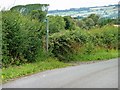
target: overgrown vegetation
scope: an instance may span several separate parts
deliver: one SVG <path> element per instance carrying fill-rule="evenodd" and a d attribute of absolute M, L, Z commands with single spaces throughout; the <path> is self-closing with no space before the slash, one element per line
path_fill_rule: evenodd
<path fill-rule="evenodd" d="M 31 20 L 31 18 L 23 16 L 20 14 L 16 12 L 6 11 L 8 12 L 3 12 L 2 24 L 2 28 L 3 44 L 2 49 L 3 55 L 2 64 L 3 62 L 3 67 L 5 66 L 9 66 L 13 64 L 19 65 L 19 64 L 27 62 L 32 62 L 36 59 L 38 51 L 38 50 L 42 49 L 42 30 L 41 28 L 43 27 L 43 23 L 41 23 L 36 20 Z"/>
<path fill-rule="evenodd" d="M 73 31 L 69 31 L 58 33 L 53 34 L 50 38 L 50 44 L 51 48 L 50 46 L 51 51 L 54 55 L 54 56 L 59 58 L 60 60 L 67 61 L 75 60 L 74 55 L 75 54 L 79 55 L 78 54 L 78 53 L 83 56 L 83 54 L 93 55 L 99 51 L 99 48 L 102 48 L 104 52 L 105 51 L 108 51 L 114 49 L 114 50 L 118 50 L 118 31 L 117 27 L 111 26 L 107 25 L 109 26 L 105 26 L 101 28 L 98 28 L 87 31 L 79 30 Z M 79 58 L 80 61 L 83 58 Z M 101 59 L 103 59 L 102 57 Z"/>
<path fill-rule="evenodd" d="M 62 17 L 60 16 L 49 16 L 47 17 L 49 21 L 49 34 L 50 32 L 49 41 L 49 51 L 50 52 L 46 53 L 46 42 L 45 44 L 46 36 L 46 24 L 45 20 L 46 16 L 46 11 L 41 11 L 42 7 L 38 10 L 34 10 L 33 4 L 31 8 L 32 9 L 28 9 L 29 5 L 28 5 L 27 9 L 29 13 L 23 14 L 25 13 L 21 13 L 21 6 L 16 7 L 17 11 L 13 8 L 11 10 L 7 11 L 2 11 L 2 54 L 3 58 L 2 59 L 3 73 L 4 80 L 10 79 L 25 75 L 34 73 L 40 71 L 56 68 L 67 66 L 69 64 L 67 64 L 63 62 L 78 61 L 100 60 L 106 59 L 115 58 L 118 56 L 118 43 L 120 44 L 118 41 L 120 38 L 118 34 L 118 27 L 113 26 L 114 24 L 118 24 L 119 21 L 115 20 L 107 19 L 100 18 L 100 16 L 95 14 L 91 14 L 91 15 L 81 20 L 75 19 L 69 16 Z M 58 59 L 53 59 L 56 58 Z"/>

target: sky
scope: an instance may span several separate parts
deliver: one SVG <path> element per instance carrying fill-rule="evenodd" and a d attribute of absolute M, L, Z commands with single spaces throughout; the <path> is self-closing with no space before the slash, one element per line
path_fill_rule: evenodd
<path fill-rule="evenodd" d="M 33 4 L 47 4 L 51 5 L 49 6 L 49 10 L 62 10 L 72 8 L 88 7 L 98 6 L 102 6 L 109 5 L 118 4 L 119 0 L 0 0 L 0 10 L 4 8 L 4 9 L 8 9 L 16 5 L 20 5 Z"/>

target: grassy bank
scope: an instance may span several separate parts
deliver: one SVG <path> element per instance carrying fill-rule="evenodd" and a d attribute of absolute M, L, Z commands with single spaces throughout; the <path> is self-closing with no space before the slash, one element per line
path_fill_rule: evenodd
<path fill-rule="evenodd" d="M 38 62 L 25 64 L 18 66 L 12 66 L 7 68 L 3 68 L 2 71 L 2 82 L 4 83 L 10 80 L 24 76 L 33 74 L 39 72 L 47 70 L 55 69 L 56 68 L 60 68 L 65 67 L 70 65 L 65 63 L 64 63 L 52 58 L 49 58 L 48 60 L 41 62 L 43 61 Z"/>
<path fill-rule="evenodd" d="M 74 56 L 73 54 L 73 57 L 75 61 L 91 61 L 104 60 L 108 60 L 113 58 L 117 58 L 118 56 L 118 50 L 111 49 L 113 50 L 108 50 L 100 48 L 101 49 L 98 49 L 94 52 L 89 54 L 79 53 L 75 54 Z"/>
<path fill-rule="evenodd" d="M 39 72 L 47 70 L 55 69 L 56 68 L 60 68 L 73 65 L 71 62 L 66 63 L 58 61 L 57 59 L 49 58 L 48 60 L 44 61 L 37 62 L 33 63 L 24 64 L 19 66 L 12 66 L 8 68 L 3 68 L 2 71 L 2 79 L 3 83 L 4 83 L 10 80 L 24 76 L 33 74 Z M 73 56 L 75 60 L 73 63 L 78 62 L 84 62 L 91 61 L 95 60 L 93 61 L 102 60 L 106 60 L 114 58 L 117 58 L 118 56 L 118 51 L 116 50 L 109 50 L 107 51 L 103 49 L 98 49 L 96 53 L 88 54 L 77 54 Z"/>

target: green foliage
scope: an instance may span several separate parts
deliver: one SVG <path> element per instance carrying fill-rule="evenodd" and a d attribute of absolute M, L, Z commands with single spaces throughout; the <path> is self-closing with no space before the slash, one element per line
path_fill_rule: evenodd
<path fill-rule="evenodd" d="M 120 23 L 120 18 L 118 14 L 118 18 L 114 19 L 113 20 L 114 24 L 119 25 Z"/>
<path fill-rule="evenodd" d="M 76 22 L 77 26 L 81 28 L 82 29 L 86 29 L 87 28 L 85 22 L 86 21 L 81 20 L 77 20 Z"/>
<path fill-rule="evenodd" d="M 2 64 L 2 12 L 0 12 L 0 67 Z"/>
<path fill-rule="evenodd" d="M 95 25 L 97 24 L 100 17 L 101 16 L 94 14 L 92 14 L 88 16 L 89 19 L 90 17 L 93 21 Z"/>
<path fill-rule="evenodd" d="M 85 51 L 84 53 L 87 54 L 92 54 L 90 53 L 94 52 L 94 48 L 95 48 L 93 43 L 92 42 L 88 42 L 83 46 Z"/>
<path fill-rule="evenodd" d="M 46 16 L 46 12 L 39 10 L 33 10 L 31 13 L 31 15 L 32 19 L 36 19 L 40 21 L 40 22 L 45 20 Z"/>
<path fill-rule="evenodd" d="M 89 29 L 93 28 L 95 25 L 95 23 L 92 18 L 84 18 L 83 21 L 85 22 L 85 26 L 83 26 L 84 28 L 88 30 Z"/>
<path fill-rule="evenodd" d="M 8 68 L 3 68 L 2 71 L 2 79 L 3 83 L 8 81 L 9 80 L 24 76 L 29 75 L 27 74 L 32 74 L 43 71 L 48 70 L 54 69 L 57 68 L 62 68 L 68 66 L 69 66 L 69 64 L 61 62 L 60 63 L 57 59 L 53 58 L 47 58 L 47 60 L 43 60 L 42 62 L 40 61 L 41 62 L 36 61 L 38 62 L 24 64 L 20 66 L 12 66 Z"/>
<path fill-rule="evenodd" d="M 51 51 L 55 57 L 59 58 L 60 60 L 67 61 L 74 60 L 74 58 L 75 57 L 71 56 L 77 53 L 79 53 L 79 49 L 82 49 L 80 48 L 85 47 L 84 50 L 85 48 L 84 52 L 80 52 L 83 54 L 89 54 L 93 53 L 95 48 L 98 47 L 100 47 L 105 48 L 109 50 L 110 49 L 116 49 L 117 51 L 118 45 L 118 39 L 117 41 L 118 35 L 118 29 L 116 27 L 112 26 L 104 26 L 106 27 L 91 30 L 87 31 L 77 30 L 79 31 L 69 31 L 58 33 L 53 34 L 50 38 L 50 47 Z"/>
<path fill-rule="evenodd" d="M 91 15 L 84 19 L 79 21 L 72 18 L 68 16 L 63 17 L 59 16 L 48 16 L 50 37 L 49 46 L 50 55 L 52 55 L 63 61 L 69 61 L 74 59 L 75 58 L 71 55 L 78 53 L 80 48 L 85 47 L 86 47 L 85 54 L 90 54 L 94 52 L 94 48 L 99 47 L 101 47 L 109 49 L 117 49 L 118 47 L 118 42 L 117 38 L 119 38 L 118 33 L 118 28 L 111 25 L 112 26 L 104 26 L 100 28 L 97 26 L 99 18 L 99 16 L 94 14 L 91 14 Z M 29 14 L 28 15 L 24 15 L 20 13 L 13 10 L 3 12 L 3 16 L 2 21 L 3 21 L 2 26 L 3 27 L 2 36 L 3 40 L 2 41 L 3 44 L 2 49 L 3 57 L 2 61 L 4 66 L 6 67 L 14 64 L 16 65 L 20 65 L 24 63 L 29 62 L 39 61 L 45 59 L 46 59 L 45 47 L 46 22 L 43 22 L 45 18 L 46 12 L 44 12 L 40 10 L 34 10 L 34 7 L 30 6 L 32 8 Z M 77 24 L 79 27 L 81 28 L 77 28 Z M 90 29 L 87 32 L 86 29 Z M 82 30 L 78 29 L 82 28 Z"/>
<path fill-rule="evenodd" d="M 68 30 L 75 30 L 76 24 L 75 26 L 75 22 L 73 18 L 69 16 L 64 16 L 63 19 L 64 17 L 65 25 L 65 29 Z"/>
<path fill-rule="evenodd" d="M 113 23 L 113 19 L 111 19 L 101 18 L 100 20 L 99 18 L 98 24 L 100 27 L 104 26 L 108 24 L 112 24 Z"/>
<path fill-rule="evenodd" d="M 113 26 L 111 23 L 111 25 L 107 25 L 105 24 L 110 24 L 111 21 L 107 20 L 104 24 L 98 22 L 99 18 L 100 17 L 94 14 L 93 14 L 88 17 L 83 19 L 79 21 L 75 20 L 68 16 L 64 17 L 58 16 L 48 16 L 49 24 L 50 35 L 49 39 L 49 54 L 48 52 L 46 56 L 45 47 L 46 22 L 43 22 L 45 18 L 46 12 L 44 12 L 38 9 L 39 10 L 35 10 L 34 6 L 30 6 L 30 8 L 28 4 L 29 10 L 25 13 L 29 13 L 30 14 L 24 15 L 19 13 L 13 10 L 9 11 L 2 12 L 3 14 L 2 21 L 1 19 L 0 25 L 2 23 L 2 46 L 2 51 L 3 57 L 2 61 L 3 67 L 9 67 L 4 69 L 3 70 L 3 74 L 4 80 L 5 80 L 22 76 L 45 70 L 63 67 L 67 66 L 67 64 L 58 61 L 58 60 L 66 62 L 66 61 L 93 60 L 109 59 L 112 58 L 117 57 L 117 51 L 120 38 L 120 36 L 118 32 L 118 28 Z M 21 10 L 21 6 L 19 7 L 15 7 L 16 9 Z M 56 57 L 59 59 L 54 59 L 49 57 Z M 78 24 L 80 28 L 76 28 Z M 98 24 L 101 28 L 97 27 Z"/>
<path fill-rule="evenodd" d="M 50 16 L 48 17 L 49 23 L 49 32 L 52 33 L 60 32 L 60 31 L 65 29 L 65 24 L 64 19 L 60 16 Z"/>
<path fill-rule="evenodd" d="M 87 54 L 86 51 L 86 47 L 82 47 L 78 53 L 72 55 L 74 61 L 90 61 L 103 60 L 107 60 L 113 58 L 117 58 L 118 56 L 118 50 L 113 50 L 115 49 L 108 50 L 104 48 L 97 47 L 93 49 L 91 53 Z"/>
<path fill-rule="evenodd" d="M 77 20 L 76 22 L 77 26 L 83 29 L 89 30 L 93 28 L 100 27 L 102 27 L 106 25 L 111 25 L 109 24 L 113 25 L 111 24 L 117 24 L 118 22 L 118 20 L 116 19 L 102 18 L 99 17 L 101 16 L 94 14 L 93 14 L 89 15 L 89 16 L 84 18 L 81 20 Z"/>
<path fill-rule="evenodd" d="M 3 11 L 2 25 L 3 29 L 2 27 L 3 44 L 2 48 L 3 56 L 2 63 L 3 61 L 3 66 L 9 66 L 11 64 L 19 64 L 27 62 L 33 62 L 35 59 L 39 49 L 42 47 L 42 39 L 41 41 L 42 37 L 42 32 L 41 27 L 42 29 L 42 23 L 41 23 L 36 20 L 31 20 L 31 18 L 27 16 L 24 16 L 16 12 L 8 11 L 4 12 Z"/>
<path fill-rule="evenodd" d="M 105 26 L 99 29 L 90 30 L 89 33 L 92 35 L 90 39 L 91 39 L 96 46 L 99 46 L 104 47 L 110 49 L 115 48 L 113 49 L 118 49 L 118 28 L 113 26 L 108 25 L 106 26 Z"/>

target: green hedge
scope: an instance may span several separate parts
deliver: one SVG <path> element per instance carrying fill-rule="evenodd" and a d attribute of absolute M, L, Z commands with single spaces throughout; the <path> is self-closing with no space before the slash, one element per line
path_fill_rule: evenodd
<path fill-rule="evenodd" d="M 113 26 L 104 26 L 104 27 L 91 30 L 88 31 L 84 30 L 69 31 L 58 33 L 56 33 L 51 36 L 50 37 L 50 51 L 53 55 L 61 60 L 66 61 L 72 60 L 75 59 L 71 56 L 76 53 L 79 53 L 80 49 L 84 47 L 84 48 L 85 49 L 80 52 L 84 54 L 89 54 L 93 52 L 97 47 L 99 47 L 107 49 L 117 49 L 118 47 L 118 28 Z"/>
<path fill-rule="evenodd" d="M 12 64 L 14 64 L 18 65 L 22 63 L 29 62 L 33 62 L 37 56 L 38 50 L 41 49 L 42 49 L 42 40 L 43 28 L 42 30 L 43 24 L 39 22 L 36 20 L 31 19 L 29 16 L 24 16 L 19 13 L 10 11 L 4 11 L 6 12 L 2 12 L 2 39 L 3 37 L 2 44 L 3 42 L 2 49 L 3 57 L 2 62 L 3 66 L 8 66 Z"/>
<path fill-rule="evenodd" d="M 3 66 L 7 67 L 11 65 L 19 65 L 28 62 L 32 62 L 38 60 L 44 60 L 44 59 L 46 56 L 43 49 L 43 48 L 47 47 L 45 45 L 45 40 L 46 26 L 45 22 L 40 22 L 40 21 L 36 19 L 32 19 L 31 16 L 28 15 L 24 16 L 18 12 L 12 11 L 5 11 L 3 12 L 2 13 L 2 49 L 3 57 L 2 62 Z M 109 49 L 117 49 L 118 47 L 118 28 L 111 25 L 112 26 L 105 26 L 101 28 L 92 29 L 88 31 L 89 30 L 79 30 L 64 30 L 65 24 L 65 23 L 62 17 L 56 16 L 57 18 L 55 19 L 55 17 L 52 16 L 52 17 L 49 17 L 51 26 L 49 30 L 53 30 L 53 32 L 51 31 L 49 32 L 51 33 L 49 45 L 49 50 L 52 55 L 60 60 L 66 61 L 73 60 L 73 55 L 77 53 L 88 54 L 93 53 L 97 47 L 99 47 Z M 62 24 L 56 23 L 55 27 L 53 24 L 59 19 L 61 19 L 60 23 Z M 59 30 L 56 31 L 57 26 L 59 26 Z M 52 23 L 52 20 L 54 17 L 55 21 L 54 19 Z M 59 33 L 54 33 L 54 32 L 58 32 Z"/>

